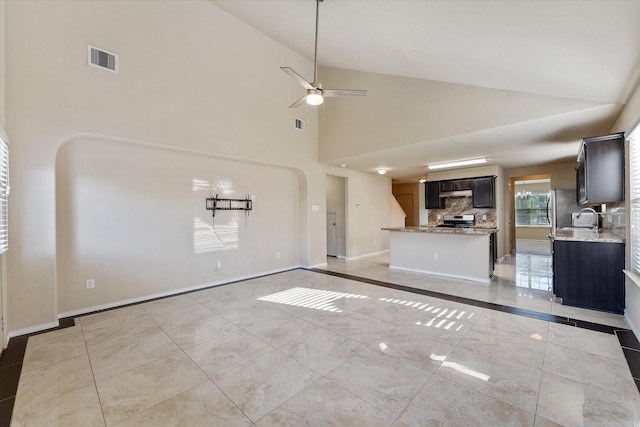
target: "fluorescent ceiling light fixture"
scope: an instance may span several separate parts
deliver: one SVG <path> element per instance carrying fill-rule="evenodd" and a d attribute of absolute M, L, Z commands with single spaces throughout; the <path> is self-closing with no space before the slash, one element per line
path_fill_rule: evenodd
<path fill-rule="evenodd" d="M 385 168 L 382 168 L 378 169 L 378 172 L 380 175 L 384 175 L 386 173 L 386 169 Z"/>
<path fill-rule="evenodd" d="M 438 169 L 470 165 L 486 163 L 488 159 L 484 158 L 476 158 L 478 159 L 473 159 L 457 161 L 449 162 L 445 163 L 433 164 L 428 165 L 428 169 Z"/>

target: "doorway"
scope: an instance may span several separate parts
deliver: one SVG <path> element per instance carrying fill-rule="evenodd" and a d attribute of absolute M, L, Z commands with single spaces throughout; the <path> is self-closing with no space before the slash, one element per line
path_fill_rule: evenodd
<path fill-rule="evenodd" d="M 548 213 L 548 201 L 551 188 L 550 175 L 545 174 L 514 177 L 510 181 L 510 198 L 511 202 L 510 217 L 510 242 L 511 250 L 516 252 L 529 253 L 540 255 L 549 255 L 550 249 L 550 244 L 547 236 L 550 232 L 550 227 Z"/>
<path fill-rule="evenodd" d="M 327 213 L 326 229 L 327 231 L 327 256 L 337 257 L 336 242 L 337 233 L 336 224 L 336 213 Z"/>
<path fill-rule="evenodd" d="M 346 244 L 347 220 L 347 206 L 346 202 L 347 186 L 348 183 L 347 178 L 333 175 L 326 175 L 326 210 L 327 214 L 326 223 L 326 234 L 327 256 L 342 258 L 346 258 L 347 251 Z"/>
<path fill-rule="evenodd" d="M 416 225 L 414 210 L 414 194 L 395 194 L 396 199 L 401 207 L 404 211 L 405 215 L 405 227 L 410 227 Z"/>

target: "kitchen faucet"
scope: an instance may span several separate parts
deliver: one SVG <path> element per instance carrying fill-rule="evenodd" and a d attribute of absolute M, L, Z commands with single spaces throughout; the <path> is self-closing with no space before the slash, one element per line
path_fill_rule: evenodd
<path fill-rule="evenodd" d="M 578 212 L 577 218 L 580 218 L 581 214 L 585 211 L 589 211 L 593 213 L 594 215 L 593 231 L 598 231 L 598 213 L 592 208 L 582 208 L 579 213 Z"/>

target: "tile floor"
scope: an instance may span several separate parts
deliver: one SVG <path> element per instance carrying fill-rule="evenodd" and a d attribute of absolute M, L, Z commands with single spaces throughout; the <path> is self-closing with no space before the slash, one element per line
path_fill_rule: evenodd
<path fill-rule="evenodd" d="M 325 272 L 296 270 L 76 318 L 74 326 L 28 338 L 12 418 L 12 426 L 406 426 L 631 426 L 640 424 L 640 396 L 624 354 L 639 345 L 631 333 L 617 335 L 509 313 L 538 314 L 545 319 L 579 319 L 569 324 L 610 325 L 609 329 L 626 328 L 622 316 L 564 307 L 553 302 L 544 285 L 520 278 L 518 267 L 533 264 L 523 260 L 536 255 L 519 255 L 497 266 L 497 276 L 489 285 L 389 270 L 387 254 L 347 262 L 331 258 Z M 416 293 L 372 284 L 376 281 L 415 288 Z M 342 274 L 363 277 L 353 281 Z M 471 298 L 485 303 L 465 304 Z"/>

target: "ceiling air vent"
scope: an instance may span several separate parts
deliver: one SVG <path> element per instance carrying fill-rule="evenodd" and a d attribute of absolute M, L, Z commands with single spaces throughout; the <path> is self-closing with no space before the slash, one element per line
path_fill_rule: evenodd
<path fill-rule="evenodd" d="M 92 66 L 104 69 L 115 73 L 119 73 L 119 59 L 118 55 L 93 46 L 88 45 L 88 64 Z"/>
<path fill-rule="evenodd" d="M 295 128 L 301 131 L 304 131 L 305 123 L 305 121 L 301 119 L 297 118 L 294 119 L 294 124 Z"/>

